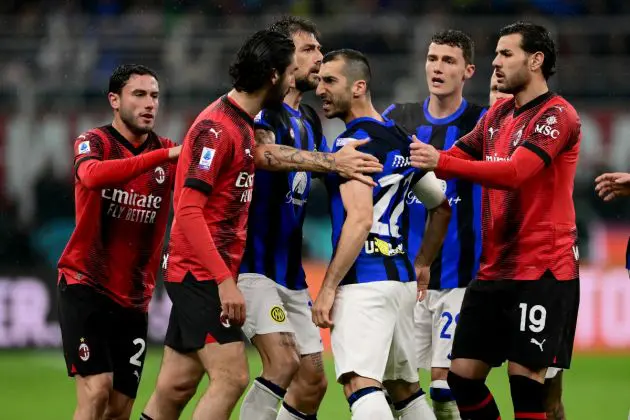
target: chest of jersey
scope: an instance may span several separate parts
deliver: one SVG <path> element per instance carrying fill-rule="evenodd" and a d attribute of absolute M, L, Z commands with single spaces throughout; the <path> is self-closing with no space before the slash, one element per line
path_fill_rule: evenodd
<path fill-rule="evenodd" d="M 108 218 L 123 222 L 138 224 L 154 224 L 161 213 L 168 214 L 173 180 L 175 172 L 171 164 L 165 163 L 149 170 L 128 182 L 111 188 L 105 188 L 100 191 L 101 208 L 102 213 Z M 106 159 L 117 159 L 133 157 L 132 153 L 125 148 L 114 145 Z"/>

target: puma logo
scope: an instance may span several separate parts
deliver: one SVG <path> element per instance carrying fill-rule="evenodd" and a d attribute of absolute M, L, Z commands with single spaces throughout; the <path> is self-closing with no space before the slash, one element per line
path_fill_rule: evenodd
<path fill-rule="evenodd" d="M 540 349 L 542 353 L 544 351 L 543 346 L 546 340 L 547 339 L 543 339 L 542 342 L 538 342 L 535 338 L 531 338 L 530 341 L 530 343 L 537 345 Z"/>
<path fill-rule="evenodd" d="M 499 130 L 495 130 L 493 127 L 489 127 L 488 131 L 489 131 L 491 141 L 493 138 L 494 133 L 498 131 Z"/>
<path fill-rule="evenodd" d="M 140 375 L 138 371 L 136 369 L 133 373 L 135 377 L 136 376 L 138 383 L 140 380 Z"/>
<path fill-rule="evenodd" d="M 212 128 L 208 131 L 216 136 L 214 137 L 217 138 L 218 138 L 220 134 L 222 131 L 223 130 L 218 130 L 218 131 L 213 128 Z"/>

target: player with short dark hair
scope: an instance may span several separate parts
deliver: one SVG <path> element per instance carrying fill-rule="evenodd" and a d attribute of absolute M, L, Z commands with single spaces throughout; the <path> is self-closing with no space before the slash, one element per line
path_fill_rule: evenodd
<path fill-rule="evenodd" d="M 580 122 L 577 112 L 565 99 L 549 91 L 547 81 L 555 66 L 555 49 L 549 33 L 544 27 L 530 23 L 518 22 L 501 29 L 493 63 L 499 91 L 515 95 L 512 99 L 499 100 L 482 118 L 472 132 L 461 138 L 450 151 L 440 152 L 420 141 L 413 141 L 411 158 L 414 166 L 428 170 L 435 169 L 438 176 L 445 179 L 456 177 L 482 184 L 484 204 L 482 250 L 479 274 L 466 291 L 455 335 L 448 381 L 462 416 L 474 420 L 499 418 L 498 408 L 484 382 L 490 369 L 507 360 L 515 419 L 545 418 L 543 379 L 549 366 L 569 368 L 579 300 L 579 256 L 572 194 L 581 138 Z"/>
<path fill-rule="evenodd" d="M 477 273 L 481 251 L 481 186 L 466 180 L 452 179 L 441 183 L 453 212 L 445 240 L 433 264 L 424 266 L 423 270 L 430 271 L 430 282 L 427 297 L 416 305 L 414 316 L 418 367 L 431 371 L 430 395 L 433 401 L 433 410 L 438 420 L 460 419 L 458 409 L 447 382 L 453 338 L 465 290 Z M 391 105 L 384 113 L 422 141 L 440 150 L 449 150 L 460 137 L 470 132 L 486 111 L 484 107 L 468 102 L 463 96 L 464 85 L 474 74 L 474 43 L 468 35 L 460 31 L 450 29 L 434 33 L 428 46 L 425 65 L 426 81 L 430 95 L 422 102 Z M 423 240 L 432 241 L 431 237 L 423 238 L 428 213 L 424 206 L 410 193 L 407 198 L 410 208 L 409 256 L 414 258 Z"/>
<path fill-rule="evenodd" d="M 142 373 L 146 347 L 148 305 L 153 293 L 168 217 L 170 200 L 175 171 L 174 161 L 179 155 L 180 147 L 152 131 L 159 107 L 159 86 L 156 73 L 145 66 L 126 64 L 116 68 L 110 78 L 108 97 L 114 116 L 112 124 L 92 129 L 77 137 L 74 148 L 76 227 L 58 262 L 58 304 L 64 352 L 69 376 L 75 377 L 77 390 L 76 419 L 129 418 Z"/>
<path fill-rule="evenodd" d="M 431 264 L 440 247 L 449 223 L 450 209 L 435 174 L 412 169 L 409 162 L 409 135 L 393 121 L 381 116 L 373 107 L 368 87 L 371 76 L 369 63 L 362 53 L 351 50 L 339 50 L 327 54 L 323 60 L 317 93 L 322 100 L 326 118 L 341 118 L 347 128 L 336 140 L 332 148 L 338 149 L 350 141 L 369 139 L 360 149 L 377 157 L 384 166 L 383 172 L 374 177 L 376 188 L 354 181 L 346 182 L 333 174 L 329 178 L 330 204 L 333 229 L 333 256 L 313 309 L 313 321 L 322 328 L 331 328 L 331 340 L 337 379 L 342 384 L 355 420 L 393 418 L 382 388 L 387 389 L 397 415 L 402 419 L 435 418 L 419 385 L 414 353 L 413 312 L 417 296 L 423 297 L 429 282 L 428 273 L 419 271 L 421 263 Z M 410 215 L 406 198 L 411 189 L 425 204 L 430 213 L 426 229 L 426 234 L 436 240 L 424 243 L 414 264 L 407 256 L 407 240 Z"/>
<path fill-rule="evenodd" d="M 545 395 L 545 407 L 548 420 L 565 420 L 564 407 L 562 399 L 563 379 L 563 369 L 556 367 L 549 367 L 545 375 L 544 393 Z M 511 99 L 514 95 L 507 93 L 499 92 L 498 88 L 498 84 L 495 71 L 491 77 L 489 104 L 491 106 L 499 99 Z"/>

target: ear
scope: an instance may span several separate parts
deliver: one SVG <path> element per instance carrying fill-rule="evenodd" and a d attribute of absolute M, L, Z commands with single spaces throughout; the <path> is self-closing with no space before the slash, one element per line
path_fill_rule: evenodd
<path fill-rule="evenodd" d="M 108 94 L 108 98 L 110 105 L 112 109 L 117 110 L 120 108 L 120 95 L 115 93 L 109 92 Z"/>
<path fill-rule="evenodd" d="M 275 69 L 273 69 L 271 77 L 271 81 L 272 85 L 276 85 L 280 79 L 280 76 L 279 72 Z"/>
<path fill-rule="evenodd" d="M 464 76 L 464 80 L 468 80 L 468 79 L 472 78 L 475 72 L 476 68 L 474 64 L 467 64 L 465 70 Z"/>
<path fill-rule="evenodd" d="M 535 71 L 541 68 L 542 65 L 544 61 L 544 53 L 540 52 L 534 52 L 530 57 L 530 71 L 534 72 Z"/>
<path fill-rule="evenodd" d="M 352 92 L 354 98 L 365 95 L 367 91 L 367 85 L 365 81 L 363 80 L 358 80 L 353 83 L 353 84 L 351 88 L 351 92 Z"/>

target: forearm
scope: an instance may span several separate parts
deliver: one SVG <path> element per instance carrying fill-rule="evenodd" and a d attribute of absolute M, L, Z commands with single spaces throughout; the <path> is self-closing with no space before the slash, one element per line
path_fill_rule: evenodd
<path fill-rule="evenodd" d="M 430 266 L 435 259 L 442 245 L 447 232 L 451 216 L 451 209 L 447 201 L 445 199 L 439 206 L 428 211 L 428 220 L 426 230 L 423 237 L 421 248 L 415 260 L 415 266 Z"/>
<path fill-rule="evenodd" d="M 338 245 L 337 246 L 335 255 L 329 266 L 324 279 L 323 286 L 325 288 L 336 289 L 341 281 L 346 275 L 358 257 L 367 238 L 372 224 L 361 220 L 348 218 L 343 225 Z"/>
<path fill-rule="evenodd" d="M 460 159 L 466 160 L 470 160 L 472 161 L 477 159 L 474 156 L 468 153 L 458 146 L 454 146 L 446 151 L 441 151 L 439 152 L 441 156 L 447 156 Z M 443 172 L 439 167 L 434 170 L 437 177 L 444 180 L 454 178 L 454 176 L 449 176 L 449 174 Z"/>
<path fill-rule="evenodd" d="M 216 247 L 212 236 L 207 226 L 203 213 L 203 193 L 189 188 L 184 188 L 176 216 L 176 220 L 179 225 L 182 232 L 191 246 L 194 254 L 201 262 L 203 266 L 219 283 L 232 276 L 228 268 Z"/>
<path fill-rule="evenodd" d="M 144 172 L 160 164 L 169 160 L 169 149 L 161 149 L 130 158 L 100 161 L 94 159 L 83 161 L 79 160 L 78 163 L 77 175 L 81 183 L 89 189 L 96 189 L 113 187 L 129 181 L 135 178 Z"/>
<path fill-rule="evenodd" d="M 497 161 L 471 161 L 457 158 L 446 155 L 440 155 L 436 174 L 444 179 L 455 178 L 460 178 L 492 188 L 503 189 L 516 189 L 526 180 L 543 168 L 544 162 L 536 155 L 528 151 L 522 151 L 514 154 L 511 160 Z"/>
<path fill-rule="evenodd" d="M 264 144 L 256 146 L 255 163 L 258 168 L 273 171 L 297 171 L 320 172 L 335 172 L 337 168 L 334 155 L 330 153 L 314 152 L 300 150 L 292 147 L 282 145 L 270 144 Z"/>

